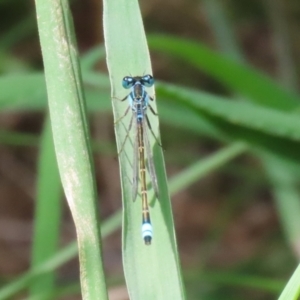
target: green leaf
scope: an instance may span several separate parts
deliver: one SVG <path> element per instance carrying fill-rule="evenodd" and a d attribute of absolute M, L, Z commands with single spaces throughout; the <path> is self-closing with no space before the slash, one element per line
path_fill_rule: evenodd
<path fill-rule="evenodd" d="M 35 73 L 0 76 L 0 88 L 1 92 L 0 101 L 0 107 L 1 111 L 6 110 L 20 110 L 45 109 L 46 105 L 46 88 L 45 83 L 44 74 L 40 72 Z"/>
<path fill-rule="evenodd" d="M 126 280 L 129 293 L 131 299 L 184 299 L 183 285 L 181 277 L 174 231 L 174 227 L 161 148 L 155 143 L 155 139 L 151 137 L 151 143 L 159 185 L 160 200 L 150 200 L 150 210 L 154 233 L 151 246 L 146 246 L 141 236 L 141 225 L 142 213 L 140 196 L 134 203 L 132 197 L 132 189 L 131 185 L 133 152 L 131 143 L 127 142 L 119 156 L 121 175 L 124 212 L 123 218 L 123 261 Z M 122 78 L 127 75 L 138 76 L 145 74 L 152 74 L 150 59 L 138 3 L 136 0 L 129 0 L 111 1 L 105 0 L 104 5 L 104 33 L 108 67 L 112 89 L 113 105 L 115 120 L 123 116 L 128 104 L 117 100 L 123 98 L 129 93 L 121 86 Z M 119 152 L 127 133 L 129 118 L 125 118 L 118 122 L 115 130 Z M 159 137 L 157 117 L 149 113 L 149 118 L 155 135 Z M 147 90 L 150 96 L 154 95 L 153 87 Z M 154 198 L 151 190 L 149 199 Z M 154 110 L 156 110 L 155 103 L 153 103 Z"/>
<path fill-rule="evenodd" d="M 77 244 L 78 243 L 74 242 L 60 250 L 53 256 L 32 269 L 28 271 L 23 274 L 18 278 L 4 286 L 0 290 L 0 299 L 11 299 L 12 296 L 29 285 L 31 281 L 34 281 L 38 277 L 53 271 L 76 256 L 78 252 Z M 118 229 L 121 223 L 121 213 L 118 211 L 112 216 L 103 222 L 101 226 L 101 234 L 103 238 L 107 237 L 110 234 Z"/>
<path fill-rule="evenodd" d="M 237 142 L 217 152 L 209 157 L 192 164 L 192 166 L 188 168 L 170 180 L 170 188 L 173 194 L 182 190 L 209 173 L 221 167 L 221 166 L 247 150 L 247 146 L 243 143 Z"/>
<path fill-rule="evenodd" d="M 47 106 L 47 95 L 44 74 L 40 72 L 34 72 L 36 73 L 31 73 L 8 75 L 0 76 L 0 88 L 1 92 L 0 99 L 0 107 L 1 111 L 22 111 L 45 110 Z M 110 108 L 109 97 L 109 81 L 106 75 L 100 73 L 90 72 L 85 72 L 83 75 L 83 79 L 86 87 L 87 107 L 90 110 L 94 111 L 99 110 L 106 111 Z M 98 100 L 102 98 L 102 102 Z"/>
<path fill-rule="evenodd" d="M 160 97 L 164 98 L 167 102 L 160 104 L 162 114 L 168 121 L 168 123 L 176 125 L 193 132 L 215 138 L 223 142 L 242 141 L 247 143 L 251 150 L 257 151 L 262 149 L 275 153 L 283 160 L 298 164 L 300 163 L 300 143 L 292 140 L 295 137 L 288 132 L 275 135 L 277 131 L 268 126 L 273 123 L 264 124 L 263 132 L 259 127 L 248 128 L 244 125 L 251 127 L 251 124 L 237 124 L 234 122 L 229 122 L 230 110 L 227 110 L 221 118 L 213 113 L 215 107 L 210 110 L 210 106 L 205 106 L 211 101 L 217 100 L 214 104 L 218 105 L 220 101 L 224 101 L 224 106 L 228 100 L 221 100 L 214 96 L 210 95 L 208 97 L 209 101 L 205 99 L 207 94 L 184 88 L 165 84 L 163 85 L 158 85 L 158 89 Z M 297 134 L 299 128 L 288 128 Z M 283 121 L 283 130 L 285 130 L 285 126 Z M 281 114 L 289 115 L 286 112 Z M 276 111 L 276 114 L 280 112 Z"/>
<path fill-rule="evenodd" d="M 300 231 L 299 233 L 300 223 L 299 215 L 300 213 L 300 204 L 299 200 L 300 196 L 298 189 L 298 175 L 300 170 L 299 166 L 286 163 L 273 154 L 269 153 L 262 153 L 261 155 L 264 164 L 271 184 L 273 189 L 274 197 L 283 230 L 286 238 L 297 257 L 299 257 L 300 252 L 299 245 Z M 298 174 L 294 171 L 298 166 Z"/>
<path fill-rule="evenodd" d="M 234 61 L 234 60 L 217 53 L 211 50 L 202 44 L 183 39 L 170 36 L 153 35 L 147 38 L 151 49 L 157 50 L 183 60 L 192 66 L 211 75 L 232 90 L 248 98 L 248 99 L 261 105 L 287 111 L 299 109 L 299 97 L 285 90 L 269 78 L 251 67 Z"/>
<path fill-rule="evenodd" d="M 234 125 L 238 125 L 257 130 L 268 134 L 287 138 L 296 141 L 300 141 L 300 120 L 297 115 L 270 108 L 263 107 L 253 103 L 232 101 L 223 97 L 213 96 L 207 93 L 199 92 L 195 90 L 185 88 L 171 85 L 164 84 L 159 90 L 166 97 L 179 99 L 197 110 L 200 110 Z"/>
<path fill-rule="evenodd" d="M 47 119 L 43 135 L 41 142 L 38 177 L 38 188 L 35 215 L 35 222 L 33 243 L 32 250 L 32 259 L 31 268 L 33 269 L 37 266 L 51 257 L 56 253 L 58 245 L 59 234 L 61 213 L 61 206 L 62 190 L 55 155 L 51 128 L 49 120 Z M 53 288 L 55 284 L 55 273 L 52 272 L 39 277 L 30 285 L 30 295 L 33 296 L 46 291 L 50 292 Z"/>
<path fill-rule="evenodd" d="M 81 286 L 83 299 L 108 299 L 103 268 L 100 235 L 98 223 L 98 208 L 96 204 L 97 196 L 94 178 L 94 173 L 89 142 L 89 135 L 86 117 L 85 103 L 80 73 L 73 26 L 67 0 L 58 1 L 46 0 L 36 0 L 38 26 L 45 70 L 50 116 L 56 155 L 60 175 L 65 193 L 76 228 L 79 253 Z"/>
<path fill-rule="evenodd" d="M 105 49 L 103 44 L 102 46 L 96 47 L 93 48 L 82 56 L 81 61 L 81 66 L 83 71 L 86 70 L 91 70 L 94 66 L 97 63 L 101 60 L 105 58 Z"/>
<path fill-rule="evenodd" d="M 299 264 L 285 287 L 278 300 L 297 300 L 300 293 L 300 284 L 299 286 L 300 278 L 300 264 Z"/>

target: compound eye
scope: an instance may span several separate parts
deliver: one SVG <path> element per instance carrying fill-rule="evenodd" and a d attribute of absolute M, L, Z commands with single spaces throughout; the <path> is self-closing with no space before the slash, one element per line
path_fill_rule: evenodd
<path fill-rule="evenodd" d="M 154 78 L 150 75 L 149 74 L 142 77 L 142 82 L 144 86 L 149 87 L 153 86 L 154 82 Z"/>
<path fill-rule="evenodd" d="M 134 82 L 134 81 L 133 77 L 127 76 L 123 78 L 122 82 L 122 86 L 126 89 L 127 89 L 133 86 Z"/>

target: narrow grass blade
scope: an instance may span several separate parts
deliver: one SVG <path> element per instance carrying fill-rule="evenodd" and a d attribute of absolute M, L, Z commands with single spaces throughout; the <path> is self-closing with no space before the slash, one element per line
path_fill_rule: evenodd
<path fill-rule="evenodd" d="M 46 88 L 44 74 L 40 72 L 33 72 L 35 73 L 23 74 L 19 74 L 0 76 L 0 88 L 1 92 L 0 97 L 0 110 L 2 111 L 18 111 L 16 110 L 29 111 L 44 110 L 47 106 L 47 101 Z M 84 82 L 86 87 L 87 107 L 89 110 L 96 111 L 100 110 L 103 111 L 107 111 L 111 106 L 109 100 L 109 81 L 106 75 L 100 73 L 90 72 L 83 73 Z M 103 101 L 99 101 L 100 97 Z M 15 88 L 17 85 L 18 89 Z"/>
<path fill-rule="evenodd" d="M 165 84 L 161 91 L 170 98 L 177 98 L 196 109 L 225 120 L 234 125 L 240 125 L 266 133 L 271 135 L 275 135 L 297 141 L 300 141 L 300 121 L 297 115 L 275 109 L 260 106 L 254 103 L 230 101 L 222 97 L 213 96 L 209 94 L 190 89 Z"/>
<path fill-rule="evenodd" d="M 0 130 L 0 143 L 1 145 L 24 146 L 37 146 L 39 143 L 39 138 L 37 135 L 25 133 L 20 133 L 12 131 L 4 130 Z"/>
<path fill-rule="evenodd" d="M 228 20 L 227 15 L 225 11 L 226 4 L 217 0 L 204 0 L 203 2 L 204 8 L 208 16 L 208 21 L 211 27 L 215 37 L 217 43 L 224 53 L 229 57 L 236 61 L 243 61 L 243 57 L 239 50 L 239 47 L 234 35 L 234 33 L 230 25 L 230 21 Z"/>
<path fill-rule="evenodd" d="M 34 268 L 51 257 L 57 252 L 61 213 L 61 205 L 60 201 L 62 196 L 62 189 L 57 166 L 55 155 L 51 128 L 49 119 L 47 119 L 44 130 L 41 142 L 40 153 L 38 177 L 38 187 L 36 208 L 35 215 L 35 224 L 32 251 L 32 259 L 31 268 Z M 51 292 L 55 284 L 55 272 L 50 272 L 38 277 L 35 281 L 31 283 L 30 290 L 31 296 L 42 293 L 46 291 Z"/>
<path fill-rule="evenodd" d="M 293 43 L 290 34 L 290 26 L 288 18 L 288 14 L 284 13 L 286 8 L 285 3 L 279 0 L 268 0 L 264 2 L 266 10 L 269 15 L 270 22 L 273 29 L 272 38 L 273 42 L 273 46 L 276 53 L 277 62 L 278 66 L 279 79 L 288 89 L 296 91 L 298 90 L 297 64 L 294 58 L 292 47 Z"/>
<path fill-rule="evenodd" d="M 264 153 L 260 156 L 262 156 L 265 167 L 272 186 L 278 212 L 284 232 L 286 238 L 298 259 L 300 258 L 300 221 L 299 217 L 300 213 L 300 204 L 299 200 L 300 196 L 298 189 L 298 177 L 293 170 L 298 167 L 296 165 L 291 166 L 275 156 L 275 155 Z M 297 170 L 300 170 L 299 166 Z"/>
<path fill-rule="evenodd" d="M 19 277 L 19 278 L 2 287 L 0 290 L 0 299 L 3 300 L 9 299 L 27 286 L 38 277 L 42 275 L 53 271 L 67 262 L 76 256 L 78 252 L 77 242 L 73 242 L 61 250 L 58 251 L 55 255 L 50 258 Z M 115 231 L 120 227 L 121 221 L 121 212 L 119 211 L 116 213 L 103 223 L 101 227 L 101 234 L 103 238 Z"/>
<path fill-rule="evenodd" d="M 272 279 L 265 277 L 256 276 L 245 274 L 238 274 L 234 271 L 229 272 L 219 271 L 207 271 L 203 272 L 198 270 L 188 270 L 185 274 L 185 278 L 190 282 L 195 281 L 200 282 L 198 281 L 214 284 L 214 283 L 220 286 L 227 286 L 242 287 L 258 290 L 267 291 L 273 294 L 278 294 L 284 285 L 284 280 Z"/>
<path fill-rule="evenodd" d="M 202 71 L 204 71 L 213 76 L 232 90 L 248 98 L 248 100 L 255 102 L 261 105 L 288 111 L 299 108 L 299 98 L 294 94 L 287 91 L 269 78 L 250 67 L 223 56 L 211 50 L 202 44 L 179 38 L 168 36 L 163 36 L 157 35 L 149 37 L 149 44 L 151 48 L 181 59 Z"/>
<path fill-rule="evenodd" d="M 16 74 L 12 75 L 0 76 L 0 88 L 1 92 L 0 99 L 0 107 L 1 111 L 8 110 L 22 110 L 45 109 L 46 107 L 46 91 L 44 75 L 40 71 L 35 73 L 27 74 Z"/>
<path fill-rule="evenodd" d="M 157 299 L 184 299 L 183 285 L 181 277 L 171 209 L 167 186 L 164 164 L 161 148 L 155 142 L 155 138 L 151 139 L 160 191 L 160 201 L 151 201 L 151 216 L 154 229 L 153 243 L 146 247 L 141 236 L 141 200 L 133 203 L 130 180 L 132 172 L 132 163 L 128 162 L 128 157 L 133 158 L 133 153 L 131 144 L 125 146 L 119 158 L 120 164 L 124 212 L 123 237 L 123 261 L 126 280 L 129 293 L 131 299 Z M 119 119 L 125 112 L 128 103 L 122 103 L 114 98 L 122 99 L 128 92 L 121 87 L 122 78 L 127 75 L 138 76 L 145 74 L 152 74 L 151 65 L 142 21 L 137 0 L 129 0 L 111 1 L 105 0 L 104 5 L 104 29 L 107 60 L 111 83 L 115 120 Z M 116 135 L 119 151 L 126 135 L 126 123 L 125 126 L 116 126 Z M 150 120 L 155 135 L 159 137 L 157 117 L 149 114 Z M 154 96 L 154 90 L 149 88 L 148 92 L 150 96 Z M 154 103 L 153 108 L 157 110 Z"/>
<path fill-rule="evenodd" d="M 1 52 L 5 52 L 5 51 L 9 52 L 13 46 L 21 40 L 31 35 L 36 32 L 36 23 L 34 19 L 34 15 L 33 14 L 29 14 L 21 20 L 13 27 L 9 30 L 6 30 L 2 35 L 0 43 L 0 48 Z"/>
<path fill-rule="evenodd" d="M 300 143 L 289 139 L 289 134 L 287 130 L 281 137 L 269 134 L 264 130 L 260 131 L 258 127 L 255 130 L 242 126 L 232 120 L 232 122 L 227 122 L 216 116 L 210 111 L 200 108 L 203 100 L 206 104 L 211 105 L 210 101 L 213 101 L 214 96 L 199 92 L 189 94 L 189 97 L 185 93 L 188 89 L 165 85 L 157 85 L 159 95 L 167 101 L 161 104 L 162 111 L 172 112 L 172 118 L 166 113 L 165 117 L 169 123 L 191 131 L 197 134 L 204 134 L 205 136 L 212 137 L 223 142 L 242 141 L 247 143 L 251 151 L 255 151 L 256 155 L 260 154 L 255 150 L 262 150 L 269 151 L 290 162 L 300 165 L 299 155 L 300 151 Z M 291 127 L 292 132 L 298 131 L 298 128 Z M 273 128 L 268 128 L 274 133 Z M 230 112 L 228 111 L 228 116 L 230 116 Z M 289 116 L 285 113 L 286 118 Z M 285 126 L 283 121 L 283 128 Z M 184 93 L 187 97 L 183 96 Z M 183 90 L 185 91 L 182 95 Z"/>
<path fill-rule="evenodd" d="M 38 26 L 43 56 L 51 122 L 57 160 L 60 174 L 67 200 L 76 226 L 81 274 L 80 275 L 83 299 L 107 299 L 107 293 L 103 268 L 99 228 L 98 223 L 98 208 L 96 204 L 97 197 L 94 179 L 94 171 L 92 163 L 88 127 L 86 117 L 85 104 L 80 73 L 73 26 L 68 5 L 68 1 L 36 0 Z"/>
<path fill-rule="evenodd" d="M 278 300 L 295 300 L 299 299 L 300 289 L 300 284 L 299 286 L 300 278 L 300 264 L 299 264 L 285 287 Z"/>
<path fill-rule="evenodd" d="M 231 145 L 204 159 L 194 164 L 170 180 L 170 188 L 172 195 L 182 190 L 188 186 L 192 183 L 211 172 L 219 168 L 226 163 L 247 150 L 247 144 L 240 142 L 236 142 Z"/>
<path fill-rule="evenodd" d="M 101 60 L 105 58 L 105 49 L 103 44 L 102 46 L 96 47 L 95 47 L 83 55 L 81 61 L 81 66 L 83 71 L 86 70 L 91 70 L 94 66 L 97 63 Z"/>

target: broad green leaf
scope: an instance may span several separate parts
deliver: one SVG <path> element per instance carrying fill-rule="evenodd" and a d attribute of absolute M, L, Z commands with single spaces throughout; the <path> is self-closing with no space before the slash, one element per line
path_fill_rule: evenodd
<path fill-rule="evenodd" d="M 123 148 L 119 156 L 122 186 L 124 214 L 123 218 L 123 261 L 126 280 L 129 293 L 131 299 L 184 299 L 183 285 L 181 277 L 174 231 L 174 227 L 166 179 L 164 163 L 161 148 L 155 143 L 155 139 L 151 137 L 151 145 L 153 151 L 160 192 L 159 201 L 154 199 L 152 190 L 148 194 L 150 200 L 150 210 L 153 227 L 153 240 L 151 246 L 146 246 L 141 236 L 141 225 L 142 215 L 140 195 L 133 203 L 131 183 L 132 179 L 132 163 L 133 155 L 132 146 L 130 142 L 131 136 L 128 143 L 122 147 L 127 132 L 129 116 L 116 123 L 116 137 L 119 151 Z M 119 120 L 124 114 L 129 103 L 118 101 L 127 95 L 129 91 L 122 88 L 122 78 L 127 75 L 138 76 L 145 74 L 152 74 L 150 59 L 141 17 L 137 0 L 129 0 L 111 1 L 105 0 L 104 5 L 104 32 L 108 66 L 112 89 L 112 98 L 115 120 Z M 157 117 L 149 113 L 149 118 L 155 135 L 159 136 Z M 152 87 L 146 91 L 153 97 L 154 91 Z M 153 104 L 153 110 L 157 110 L 154 102 Z"/>

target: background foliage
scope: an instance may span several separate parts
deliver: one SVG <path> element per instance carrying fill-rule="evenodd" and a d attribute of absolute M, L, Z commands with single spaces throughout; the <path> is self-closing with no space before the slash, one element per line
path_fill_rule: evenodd
<path fill-rule="evenodd" d="M 300 4 L 296 0 L 256 1 L 221 1 L 197 1 L 140 1 L 141 8 L 150 49 L 154 76 L 158 81 L 156 94 L 161 130 L 161 134 L 171 191 L 174 195 L 172 202 L 179 250 L 188 299 L 277 299 L 297 266 L 300 254 L 299 244 L 299 177 L 300 173 L 299 74 L 299 22 Z M 56 178 L 51 151 L 39 157 L 39 150 L 47 147 L 47 118 L 46 93 L 42 70 L 42 61 L 37 33 L 34 3 L 29 1 L 1 1 L 0 71 L 0 144 L 0 278 L 3 288 L 0 292 L 0 299 L 5 299 L 5 292 L 15 293 L 22 288 L 30 286 L 31 293 L 44 292 L 35 299 L 79 299 L 78 270 L 76 260 L 69 262 L 45 279 L 48 289 L 40 291 L 30 283 L 31 279 L 53 270 L 77 253 L 73 243 L 59 252 L 54 244 L 55 256 L 38 269 L 16 279 L 29 268 L 30 264 L 35 265 L 36 254 L 31 254 L 36 198 L 46 194 L 58 199 L 61 193 Z M 102 14 L 101 2 L 94 0 L 85 1 L 75 0 L 71 2 L 79 50 L 82 56 L 83 81 L 90 114 L 90 127 L 93 138 L 95 164 L 102 219 L 106 220 L 102 229 L 104 240 L 104 256 L 111 299 L 127 299 L 122 269 L 120 248 L 119 211 L 121 206 L 118 167 L 110 100 L 110 89 L 103 52 L 98 45 L 103 43 Z M 57 205 L 45 209 L 50 221 L 60 229 L 60 248 L 75 239 L 73 222 L 64 200 L 62 212 L 56 210 Z M 281 299 L 297 299 L 298 287 L 291 282 Z M 44 229 L 35 231 L 35 235 L 54 236 Z"/>

